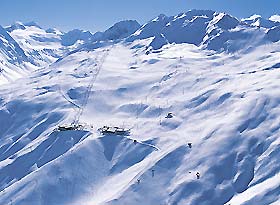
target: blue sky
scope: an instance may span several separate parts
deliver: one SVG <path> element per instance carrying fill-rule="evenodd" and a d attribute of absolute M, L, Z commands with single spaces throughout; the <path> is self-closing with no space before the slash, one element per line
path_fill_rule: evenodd
<path fill-rule="evenodd" d="M 65 31 L 77 28 L 93 31 L 103 30 L 109 27 L 116 22 L 125 19 L 136 19 L 142 24 L 161 13 L 168 15 L 174 15 L 194 8 L 199 9 L 209 9 L 226 12 L 240 18 L 249 16 L 253 14 L 260 14 L 265 17 L 268 17 L 276 13 L 280 14 L 280 0 L 137 0 L 139 1 L 131 0 L 5 0 L 7 1 L 1 0 L 0 3 L 1 12 L 0 13 L 0 25 L 5 26 L 11 24 L 16 21 L 28 22 L 29 21 L 35 21 L 44 28 L 55 27 Z"/>

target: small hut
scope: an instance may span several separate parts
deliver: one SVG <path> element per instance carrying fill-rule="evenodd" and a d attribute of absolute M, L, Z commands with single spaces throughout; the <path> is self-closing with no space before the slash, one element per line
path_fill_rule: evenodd
<path fill-rule="evenodd" d="M 128 135 L 130 134 L 130 130 L 128 129 L 126 129 L 118 127 L 114 126 L 116 127 L 103 126 L 103 127 L 98 129 L 100 133 L 101 132 L 104 135 L 109 135 L 107 134 L 116 135 Z"/>

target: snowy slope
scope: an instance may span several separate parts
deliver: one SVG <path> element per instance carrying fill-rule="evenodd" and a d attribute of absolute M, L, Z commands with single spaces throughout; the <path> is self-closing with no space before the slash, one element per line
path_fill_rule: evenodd
<path fill-rule="evenodd" d="M 152 32 L 165 25 L 160 23 L 170 21 L 169 17 L 163 15 L 146 24 L 124 41 L 88 44 L 44 68 L 33 72 L 28 76 L 0 87 L 0 204 L 27 205 L 55 205 L 134 204 L 243 205 L 259 204 L 264 205 L 280 203 L 280 180 L 279 145 L 280 113 L 279 72 L 280 42 L 262 41 L 255 43 L 254 39 L 262 39 L 266 32 L 252 26 L 240 25 L 240 21 L 231 16 L 207 11 L 193 20 L 192 15 L 199 15 L 198 10 L 189 15 L 179 14 L 170 25 L 170 34 L 177 31 L 176 24 L 181 25 L 184 18 L 190 18 L 193 24 L 186 26 L 187 31 L 178 30 L 179 37 L 191 29 L 200 32 L 195 25 L 207 23 L 205 36 L 214 37 L 214 31 L 229 32 L 237 28 L 248 34 L 250 50 L 246 48 L 237 52 L 218 52 L 205 49 L 212 39 L 203 38 L 204 44 L 183 43 L 179 41 L 172 44 L 163 33 Z M 103 135 L 97 129 L 105 125 L 131 128 L 131 133 L 127 136 Z M 67 125 L 78 121 L 85 126 L 83 130 L 58 132 L 54 130 L 60 125 Z M 146 50 L 151 45 L 156 44 L 154 40 L 156 35 L 164 42 L 157 50 Z M 224 45 L 227 41 L 217 35 L 214 39 Z M 234 42 L 242 44 L 244 36 L 238 36 Z M 173 113 L 173 118 L 165 118 L 169 112 Z M 201 178 L 195 177 L 198 171 Z M 191 149 L 187 143 L 192 143 Z"/>
<path fill-rule="evenodd" d="M 27 73 L 31 70 L 32 66 L 28 57 L 20 46 L 10 35 L 4 28 L 0 26 L 0 84 L 2 84 L 13 80 Z"/>
<path fill-rule="evenodd" d="M 1 48 L 3 56 L 1 63 L 1 69 L 4 69 L 0 76 L 0 84 L 12 82 L 21 77 L 28 75 L 32 71 L 46 66 L 55 61 L 60 57 L 66 53 L 67 53 L 69 49 L 62 46 L 60 37 L 61 33 L 54 29 L 48 32 L 44 30 L 34 22 L 24 23 L 17 22 L 10 26 L 4 27 L 6 28 L 1 27 L 2 39 L 3 42 Z"/>
<path fill-rule="evenodd" d="M 9 62 L 13 63 L 18 64 L 24 61 L 26 61 L 28 60 L 23 50 L 19 45 L 6 31 L 3 27 L 0 27 L 1 47 L 0 47 L 2 56 L 3 55 L 5 55 L 5 57 Z"/>
<path fill-rule="evenodd" d="M 36 66 L 41 67 L 46 66 L 51 63 L 52 63 L 64 54 L 66 49 L 61 44 L 61 38 L 62 32 L 48 32 L 43 29 L 33 22 L 23 24 L 19 22 L 17 23 L 6 28 L 6 29 L 14 39 L 18 42 L 21 47 L 25 52 L 25 54 L 29 57 L 31 62 Z"/>

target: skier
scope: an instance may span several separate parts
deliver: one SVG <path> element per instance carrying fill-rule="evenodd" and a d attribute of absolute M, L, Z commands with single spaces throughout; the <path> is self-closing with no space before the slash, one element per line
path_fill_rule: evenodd
<path fill-rule="evenodd" d="M 200 177 L 200 173 L 198 172 L 196 174 L 198 180 Z"/>
<path fill-rule="evenodd" d="M 134 139 L 133 141 L 135 145 L 137 144 L 137 140 Z"/>
<path fill-rule="evenodd" d="M 169 119 L 174 117 L 173 116 L 173 115 L 170 111 L 165 118 Z"/>
<path fill-rule="evenodd" d="M 140 184 L 140 179 L 137 179 L 137 184 Z"/>
<path fill-rule="evenodd" d="M 188 143 L 189 148 L 192 148 L 192 143 Z"/>
<path fill-rule="evenodd" d="M 154 174 L 155 170 L 153 168 L 152 170 L 152 177 L 154 177 Z"/>

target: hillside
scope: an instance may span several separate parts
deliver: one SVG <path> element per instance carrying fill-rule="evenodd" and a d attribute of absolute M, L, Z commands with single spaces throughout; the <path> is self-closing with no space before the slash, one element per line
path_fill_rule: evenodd
<path fill-rule="evenodd" d="M 280 203 L 280 174 L 279 152 L 280 106 L 279 72 L 280 43 L 277 39 L 278 24 L 271 27 L 254 24 L 257 17 L 240 20 L 227 14 L 210 11 L 193 10 L 171 17 L 161 15 L 136 29 L 138 23 L 130 22 L 135 32 L 128 36 L 127 29 L 121 30 L 126 33 L 101 40 L 86 40 L 75 47 L 63 45 L 57 36 L 65 35 L 59 32 L 42 34 L 54 40 L 45 46 L 69 51 L 53 58 L 49 55 L 41 55 L 47 66 L 32 70 L 15 81 L 0 85 L 0 204 L 27 205 L 80 205 L 109 204 L 114 205 L 133 204 L 244 205 L 258 204 L 265 205 L 276 205 Z M 7 39 L 11 37 L 18 40 L 22 36 L 32 36 L 37 28 L 32 24 L 31 28 L 8 31 L 2 35 Z M 99 129 L 106 126 L 130 129 L 130 133 L 124 135 L 102 134 Z M 24 50 L 23 60 L 31 64 L 28 55 L 33 50 L 24 43 L 19 40 L 10 41 Z M 83 127 L 75 130 L 60 130 L 59 126 L 69 126 L 74 123 Z M 35 43 L 33 37 L 26 40 L 35 45 L 32 49 L 40 50 L 45 43 Z M 106 35 L 111 36 L 111 32 L 116 30 L 110 28 Z"/>

